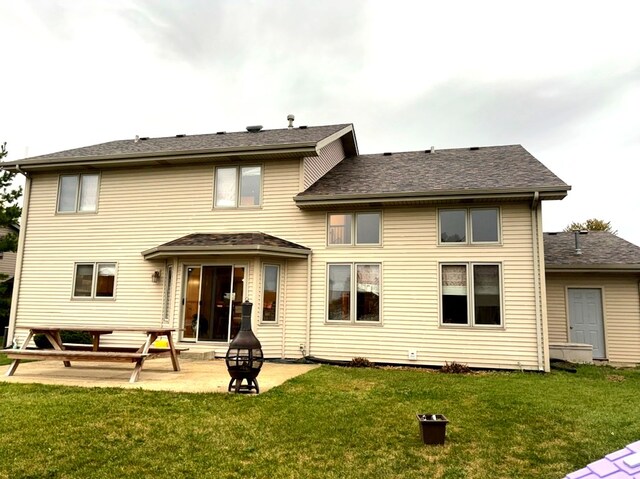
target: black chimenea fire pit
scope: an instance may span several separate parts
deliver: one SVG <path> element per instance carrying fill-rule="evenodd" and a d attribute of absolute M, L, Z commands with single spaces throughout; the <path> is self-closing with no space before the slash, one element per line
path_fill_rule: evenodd
<path fill-rule="evenodd" d="M 257 378 L 264 360 L 261 344 L 252 331 L 251 326 L 251 319 L 252 303 L 247 300 L 242 305 L 242 318 L 240 330 L 229 346 L 226 356 L 226 365 L 231 378 L 228 388 L 229 393 L 232 389 L 237 393 L 250 393 L 254 391 L 258 395 L 259 389 Z"/>

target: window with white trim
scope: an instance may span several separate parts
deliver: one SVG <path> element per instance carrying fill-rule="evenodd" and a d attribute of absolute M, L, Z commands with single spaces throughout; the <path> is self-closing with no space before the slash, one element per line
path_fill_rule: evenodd
<path fill-rule="evenodd" d="M 328 214 L 327 235 L 327 244 L 332 246 L 339 245 L 379 245 L 381 234 L 381 212 L 360 212 L 358 213 L 334 214 Z"/>
<path fill-rule="evenodd" d="M 442 263 L 441 268 L 441 324 L 446 325 L 485 326 L 502 326 L 501 271 L 500 263 L 460 263 L 452 264 Z"/>
<path fill-rule="evenodd" d="M 217 167 L 215 171 L 215 179 L 214 206 L 222 208 L 255 207 L 261 205 L 262 173 L 262 166 L 226 166 L 224 167 Z"/>
<path fill-rule="evenodd" d="M 278 265 L 272 265 L 264 264 L 263 270 L 262 321 L 266 323 L 277 323 L 278 319 L 278 300 L 279 290 L 280 268 Z"/>
<path fill-rule="evenodd" d="M 455 209 L 439 209 L 439 242 L 443 244 L 455 243 L 464 244 L 500 243 L 499 208 L 457 208 Z"/>
<path fill-rule="evenodd" d="M 327 291 L 327 321 L 332 322 L 359 323 L 380 323 L 381 264 L 377 263 L 344 263 L 342 264 L 328 264 L 327 274 L 328 278 Z"/>
<path fill-rule="evenodd" d="M 59 213 L 94 212 L 97 210 L 97 206 L 99 185 L 99 174 L 78 174 L 76 175 L 61 175 L 59 179 L 58 198 L 57 211 Z"/>
<path fill-rule="evenodd" d="M 76 263 L 74 270 L 74 277 L 73 298 L 114 298 L 115 285 L 116 263 Z"/>

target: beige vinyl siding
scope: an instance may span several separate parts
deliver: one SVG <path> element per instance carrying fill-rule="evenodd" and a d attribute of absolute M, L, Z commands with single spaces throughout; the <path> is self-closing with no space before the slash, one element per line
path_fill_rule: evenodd
<path fill-rule="evenodd" d="M 548 318 L 550 342 L 568 342 L 568 310 L 566 300 L 567 288 L 601 288 L 603 293 L 603 312 L 605 335 L 605 345 L 607 357 L 611 362 L 630 363 L 640 363 L 640 275 L 627 273 L 562 273 L 548 272 L 546 276 L 547 289 Z"/>
<path fill-rule="evenodd" d="M 532 250 L 531 213 L 528 204 L 506 204 L 501 207 L 502 217 L 502 245 L 437 246 L 437 209 L 433 207 L 384 209 L 383 214 L 383 246 L 367 247 L 327 247 L 325 234 L 315 234 L 308 244 L 314 250 L 312 280 L 311 356 L 347 361 L 360 355 L 379 362 L 443 365 L 445 361 L 460 361 L 476 367 L 538 369 Z M 438 266 L 440 262 L 474 262 L 501 262 L 503 283 L 504 328 L 468 328 L 439 326 L 439 277 Z M 382 264 L 382 324 L 325 324 L 326 288 L 326 264 L 335 262 L 369 262 Z M 310 212 L 315 225 L 326 225 L 326 213 Z M 418 361 L 407 360 L 408 349 L 417 349 Z"/>
<path fill-rule="evenodd" d="M 319 151 L 318 157 L 306 157 L 303 161 L 303 184 L 305 190 L 345 158 L 345 154 L 341 139 L 337 139 L 324 147 Z"/>
<path fill-rule="evenodd" d="M 140 252 L 191 233 L 261 231 L 312 248 L 311 319 L 308 355 L 345 361 L 360 355 L 379 362 L 408 363 L 407 350 L 418 350 L 417 365 L 442 365 L 446 361 L 460 361 L 475 367 L 538 369 L 531 222 L 531 211 L 527 203 L 506 203 L 501 206 L 502 245 L 444 246 L 437 245 L 437 208 L 430 206 L 382 209 L 383 234 L 381 246 L 326 246 L 327 212 L 298 209 L 292 199 L 300 190 L 300 159 L 263 162 L 263 201 L 260 208 L 213 209 L 213 177 L 215 164 L 171 167 L 160 166 L 102 171 L 98 213 L 55 215 L 58 174 L 33 174 L 23 270 L 17 314 L 17 324 L 56 323 L 61 324 L 162 325 L 164 284 L 151 282 L 152 271 L 165 268 L 165 261 L 145 261 Z M 231 261 L 248 266 L 247 295 L 254 304 L 254 326 L 268 357 L 300 358 L 299 345 L 307 342 L 307 259 L 239 257 L 181 258 L 175 264 L 170 326 L 181 327 L 184 264 L 227 264 Z M 459 328 L 439 326 L 439 262 L 500 262 L 503 282 L 503 328 Z M 382 275 L 381 324 L 325 324 L 327 262 L 358 262 L 381 263 Z M 114 300 L 71 300 L 74 261 L 96 262 L 117 262 Z M 281 309 L 277 326 L 259 324 L 261 264 L 273 261 L 281 266 Z M 130 338 L 113 336 L 104 341 L 126 343 Z M 227 350 L 222 346 L 215 346 L 218 356 Z"/>
<path fill-rule="evenodd" d="M 215 164 L 178 167 L 153 167 L 102 171 L 98 213 L 56 215 L 58 174 L 33 175 L 21 288 L 17 314 L 17 324 L 90 324 L 122 326 L 161 325 L 164 288 L 163 281 L 156 284 L 151 282 L 152 271 L 165 269 L 165 260 L 147 261 L 141 256 L 142 251 L 191 233 L 260 231 L 302 243 L 305 237 L 294 218 L 302 214 L 291 199 L 299 190 L 299 159 L 264 162 L 263 189 L 266 193 L 261 208 L 213 209 L 213 178 Z M 71 299 L 74 262 L 116 262 L 115 299 L 85 300 Z M 171 326 L 180 327 L 183 264 L 226 264 L 230 261 L 238 261 L 248 266 L 250 275 L 255 258 L 210 257 L 206 258 L 182 258 L 176 264 Z M 281 358 L 282 339 L 266 338 L 268 355 Z M 291 304 L 292 300 L 306 301 L 306 296 L 294 296 L 287 301 L 292 311 L 305 311 L 305 304 Z M 248 281 L 251 301 L 257 303 L 252 277 Z M 113 336 L 104 339 L 108 342 L 126 342 L 128 338 Z M 305 321 L 303 316 L 295 321 Z"/>

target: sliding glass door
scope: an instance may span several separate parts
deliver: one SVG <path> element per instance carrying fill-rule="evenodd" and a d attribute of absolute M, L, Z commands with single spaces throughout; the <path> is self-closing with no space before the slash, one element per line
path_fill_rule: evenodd
<path fill-rule="evenodd" d="M 200 341 L 227 342 L 234 338 L 239 330 L 241 317 L 241 305 L 243 300 L 245 267 L 230 265 L 201 265 L 185 267 L 185 278 L 183 302 L 183 330 L 182 339 L 186 341 Z"/>

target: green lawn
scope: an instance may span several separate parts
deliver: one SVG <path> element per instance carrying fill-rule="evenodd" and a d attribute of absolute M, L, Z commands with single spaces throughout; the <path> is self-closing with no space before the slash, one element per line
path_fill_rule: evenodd
<path fill-rule="evenodd" d="M 469 375 L 451 375 L 422 370 L 378 369 L 353 369 L 324 366 L 257 397 L 216 394 L 184 394 L 112 389 L 93 389 L 0 383 L 0 478 L 159 478 L 316 478 L 558 478 L 640 438 L 640 370 L 615 370 L 603 367 L 580 367 L 578 373 L 477 373 Z M 415 413 L 443 413 L 450 419 L 445 446 L 425 446 L 421 443 Z"/>

